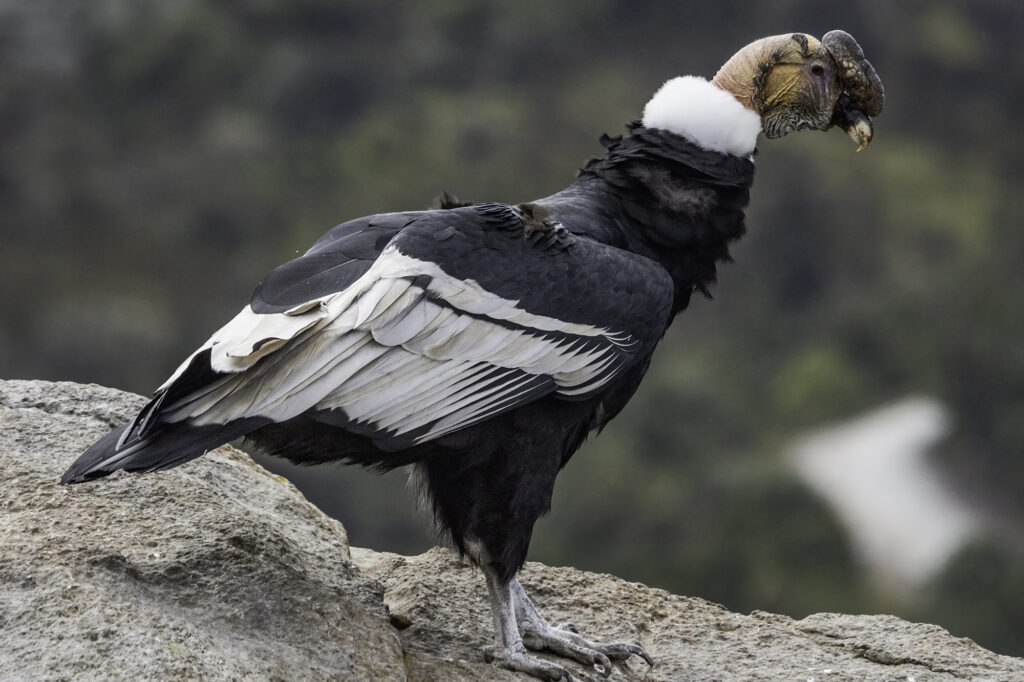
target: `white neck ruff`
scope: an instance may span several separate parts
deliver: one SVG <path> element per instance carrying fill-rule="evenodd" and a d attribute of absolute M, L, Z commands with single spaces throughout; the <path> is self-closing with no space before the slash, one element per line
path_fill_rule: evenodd
<path fill-rule="evenodd" d="M 761 130 L 761 119 L 757 113 L 745 107 L 729 93 L 704 79 L 696 76 L 684 76 L 670 79 L 659 89 L 645 106 L 642 121 L 645 127 L 663 129 L 685 137 L 705 149 L 744 157 L 752 154 L 756 146 L 757 137 Z"/>

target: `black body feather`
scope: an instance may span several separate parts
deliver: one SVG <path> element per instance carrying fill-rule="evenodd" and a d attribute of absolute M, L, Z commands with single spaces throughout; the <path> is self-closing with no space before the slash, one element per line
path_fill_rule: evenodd
<path fill-rule="evenodd" d="M 545 199 L 518 206 L 448 202 L 451 209 L 390 213 L 349 221 L 330 230 L 304 256 L 278 267 L 258 285 L 250 302 L 252 313 L 287 323 L 328 306 L 328 298 L 351 287 L 369 286 L 383 261 L 400 265 L 401 257 L 430 265 L 406 274 L 394 270 L 384 297 L 406 295 L 394 320 L 361 330 L 366 348 L 381 346 L 355 377 L 392 379 L 386 361 L 408 374 L 409 397 L 394 393 L 394 425 L 384 417 L 357 417 L 355 397 L 338 407 L 317 393 L 313 405 L 300 404 L 319 376 L 334 377 L 329 352 L 318 349 L 324 327 L 292 334 L 278 351 L 279 337 L 268 335 L 245 352 L 275 347 L 237 375 L 258 375 L 263 382 L 289 362 L 299 371 L 304 358 L 325 363 L 320 373 L 247 414 L 241 395 L 249 389 L 230 372 L 215 368 L 216 344 L 200 350 L 132 423 L 100 439 L 64 475 L 63 482 L 79 482 L 118 470 L 151 470 L 177 465 L 241 434 L 271 454 L 305 465 L 340 460 L 383 469 L 414 464 L 434 506 L 439 524 L 463 551 L 469 540 L 483 545 L 488 563 L 503 579 L 511 578 L 524 562 L 534 521 L 549 508 L 555 476 L 592 430 L 601 428 L 621 410 L 641 382 L 652 353 L 674 315 L 686 307 L 694 291 L 706 294 L 716 278 L 716 263 L 728 259 L 728 245 L 743 233 L 743 213 L 754 171 L 750 160 L 701 149 L 676 134 L 634 126 L 620 139 L 603 138 L 607 154 L 587 164 L 570 187 Z M 451 388 L 416 381 L 431 361 L 428 344 L 404 343 L 396 330 L 429 330 L 431 315 L 457 321 L 481 345 L 496 346 L 483 368 L 445 379 Z M 528 364 L 533 346 L 562 356 L 542 372 Z M 376 296 L 369 288 L 349 306 L 356 309 Z M 419 412 L 400 418 L 399 406 L 411 400 Z M 505 351 L 512 366 L 489 366 Z"/>

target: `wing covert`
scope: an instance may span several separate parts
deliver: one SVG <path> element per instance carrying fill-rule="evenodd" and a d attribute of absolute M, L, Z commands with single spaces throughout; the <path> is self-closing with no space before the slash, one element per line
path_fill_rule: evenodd
<path fill-rule="evenodd" d="M 311 288 L 315 296 L 282 309 L 260 312 L 249 306 L 207 342 L 210 366 L 219 374 L 216 381 L 160 408 L 163 421 L 216 425 L 255 415 L 281 422 L 301 414 L 372 437 L 383 450 L 399 449 L 438 438 L 551 393 L 567 401 L 589 398 L 652 350 L 667 323 L 672 287 L 667 274 L 648 259 L 572 236 L 559 227 L 537 239 L 524 231 L 522 213 L 513 207 L 484 206 L 423 213 L 406 223 L 365 271 L 338 291 Z M 324 251 L 313 248 L 307 256 L 310 267 L 332 268 Z"/>

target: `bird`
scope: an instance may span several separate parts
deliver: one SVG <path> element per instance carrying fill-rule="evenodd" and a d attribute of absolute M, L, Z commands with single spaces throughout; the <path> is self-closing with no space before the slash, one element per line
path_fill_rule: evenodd
<path fill-rule="evenodd" d="M 480 568 L 486 582 L 495 631 L 485 661 L 544 680 L 574 680 L 569 661 L 605 675 L 634 655 L 653 665 L 652 657 L 635 642 L 592 643 L 570 626 L 550 626 L 515 578 L 526 557 L 534 522 L 550 509 L 555 478 L 591 432 L 598 432 L 624 408 L 647 372 L 656 344 L 694 295 L 708 296 L 732 243 L 743 235 L 758 138 L 776 139 L 796 131 L 842 128 L 861 150 L 870 142 L 885 99 L 881 81 L 853 36 L 837 29 L 819 39 L 801 32 L 754 40 L 730 57 L 711 79 L 680 75 L 663 83 L 620 137 L 602 136 L 603 154 L 585 163 L 569 186 L 544 198 L 518 203 L 470 203 L 443 194 L 438 208 L 377 214 L 344 222 L 326 232 L 305 254 L 274 269 L 256 287 L 247 305 L 180 365 L 134 418 L 100 438 L 69 467 L 60 482 L 81 483 L 119 471 L 150 472 L 178 466 L 240 436 L 262 452 L 306 465 L 339 461 L 384 470 L 408 466 L 427 498 L 437 525 L 459 552 Z"/>

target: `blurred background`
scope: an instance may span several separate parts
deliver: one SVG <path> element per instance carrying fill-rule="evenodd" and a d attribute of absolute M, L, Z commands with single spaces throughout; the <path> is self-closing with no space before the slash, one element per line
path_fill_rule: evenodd
<path fill-rule="evenodd" d="M 468 200 L 526 201 L 563 188 L 588 157 L 601 153 L 600 133 L 620 134 L 663 80 L 686 72 L 709 76 L 741 45 L 767 34 L 844 28 L 857 38 L 885 82 L 887 99 L 871 148 L 858 154 L 842 132 L 805 133 L 760 145 L 746 237 L 734 251 L 736 263 L 722 268 L 714 301 L 697 300 L 670 330 L 641 389 L 624 413 L 575 457 L 558 481 L 553 512 L 537 526 L 530 559 L 608 572 L 745 611 L 762 608 L 799 617 L 817 611 L 884 612 L 936 623 L 1002 653 L 1024 655 L 1024 193 L 1024 138 L 1017 127 L 1024 101 L 1023 3 L 1006 0 L 875 2 L 871 0 L 685 3 L 612 0 L 434 0 L 362 2 L 329 0 L 0 0 L 0 376 L 93 382 L 147 394 L 198 344 L 242 307 L 260 277 L 344 219 L 382 211 L 424 208 L 445 188 Z M 413 554 L 431 545 L 430 531 L 399 471 L 382 477 L 343 467 L 296 470 L 279 467 L 320 506 L 343 521 L 355 545 Z"/>

